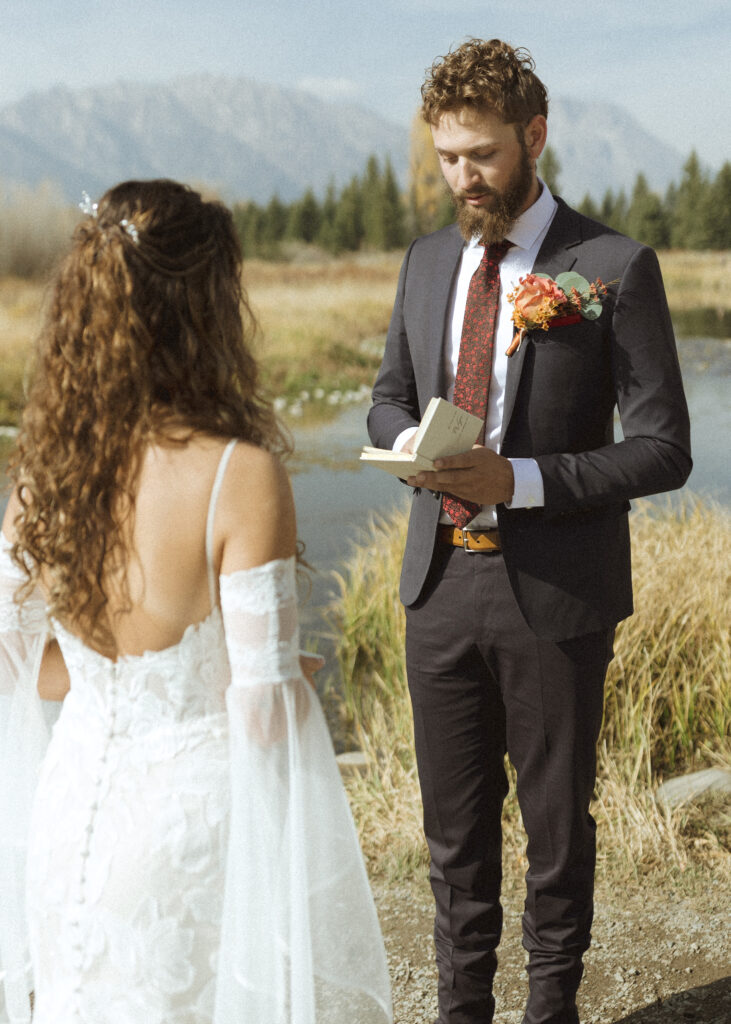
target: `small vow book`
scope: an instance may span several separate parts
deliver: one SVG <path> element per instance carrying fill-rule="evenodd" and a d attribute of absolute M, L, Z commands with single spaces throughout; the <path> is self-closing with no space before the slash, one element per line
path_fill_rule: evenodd
<path fill-rule="evenodd" d="M 430 471 L 434 469 L 434 460 L 440 457 L 462 453 L 471 449 L 482 429 L 483 420 L 438 397 L 433 397 L 429 403 L 415 435 L 412 454 L 364 446 L 359 460 L 401 478 L 405 478 L 421 471 Z"/>

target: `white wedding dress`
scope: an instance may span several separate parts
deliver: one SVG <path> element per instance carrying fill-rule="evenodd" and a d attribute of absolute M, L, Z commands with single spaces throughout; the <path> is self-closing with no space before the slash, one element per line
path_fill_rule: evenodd
<path fill-rule="evenodd" d="M 110 661 L 54 622 L 49 628 L 39 596 L 19 608 L 12 598 L 21 578 L 3 538 L 0 558 L 0 828 L 8 827 L 0 840 L 0 968 L 4 982 L 5 1022 L 30 1021 L 27 992 L 35 988 L 34 1024 L 385 1024 L 392 1016 L 385 953 L 357 839 L 320 705 L 300 672 L 294 559 L 279 560 L 220 578 L 220 606 L 211 569 L 212 516 L 230 445 L 222 458 L 210 505 L 206 540 L 213 611 L 170 648 Z M 56 633 L 72 682 L 47 748 L 46 724 L 35 681 L 48 628 Z"/>

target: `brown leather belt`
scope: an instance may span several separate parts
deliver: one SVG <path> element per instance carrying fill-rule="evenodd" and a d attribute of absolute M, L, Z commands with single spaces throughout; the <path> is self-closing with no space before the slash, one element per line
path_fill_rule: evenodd
<path fill-rule="evenodd" d="M 437 535 L 440 542 L 456 547 L 460 547 L 469 552 L 499 552 L 501 548 L 500 536 L 497 528 L 488 530 L 465 530 L 445 524 L 440 524 Z"/>

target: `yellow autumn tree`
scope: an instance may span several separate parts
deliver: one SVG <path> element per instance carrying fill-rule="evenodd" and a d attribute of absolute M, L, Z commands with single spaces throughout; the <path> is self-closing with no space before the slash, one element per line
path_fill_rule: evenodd
<path fill-rule="evenodd" d="M 451 215 L 451 205 L 445 187 L 432 139 L 430 128 L 418 112 L 411 123 L 410 142 L 409 210 L 412 230 L 416 236 L 432 231 L 453 219 Z"/>

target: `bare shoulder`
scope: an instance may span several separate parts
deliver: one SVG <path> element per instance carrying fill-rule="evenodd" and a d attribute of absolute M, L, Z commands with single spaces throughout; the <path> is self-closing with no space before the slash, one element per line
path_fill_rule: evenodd
<path fill-rule="evenodd" d="M 250 443 L 240 441 L 233 450 L 223 483 L 217 508 L 215 535 L 222 545 L 221 572 L 225 573 L 251 567 L 278 558 L 285 558 L 294 554 L 296 547 L 296 521 L 294 505 L 289 477 L 280 459 L 271 453 Z"/>

